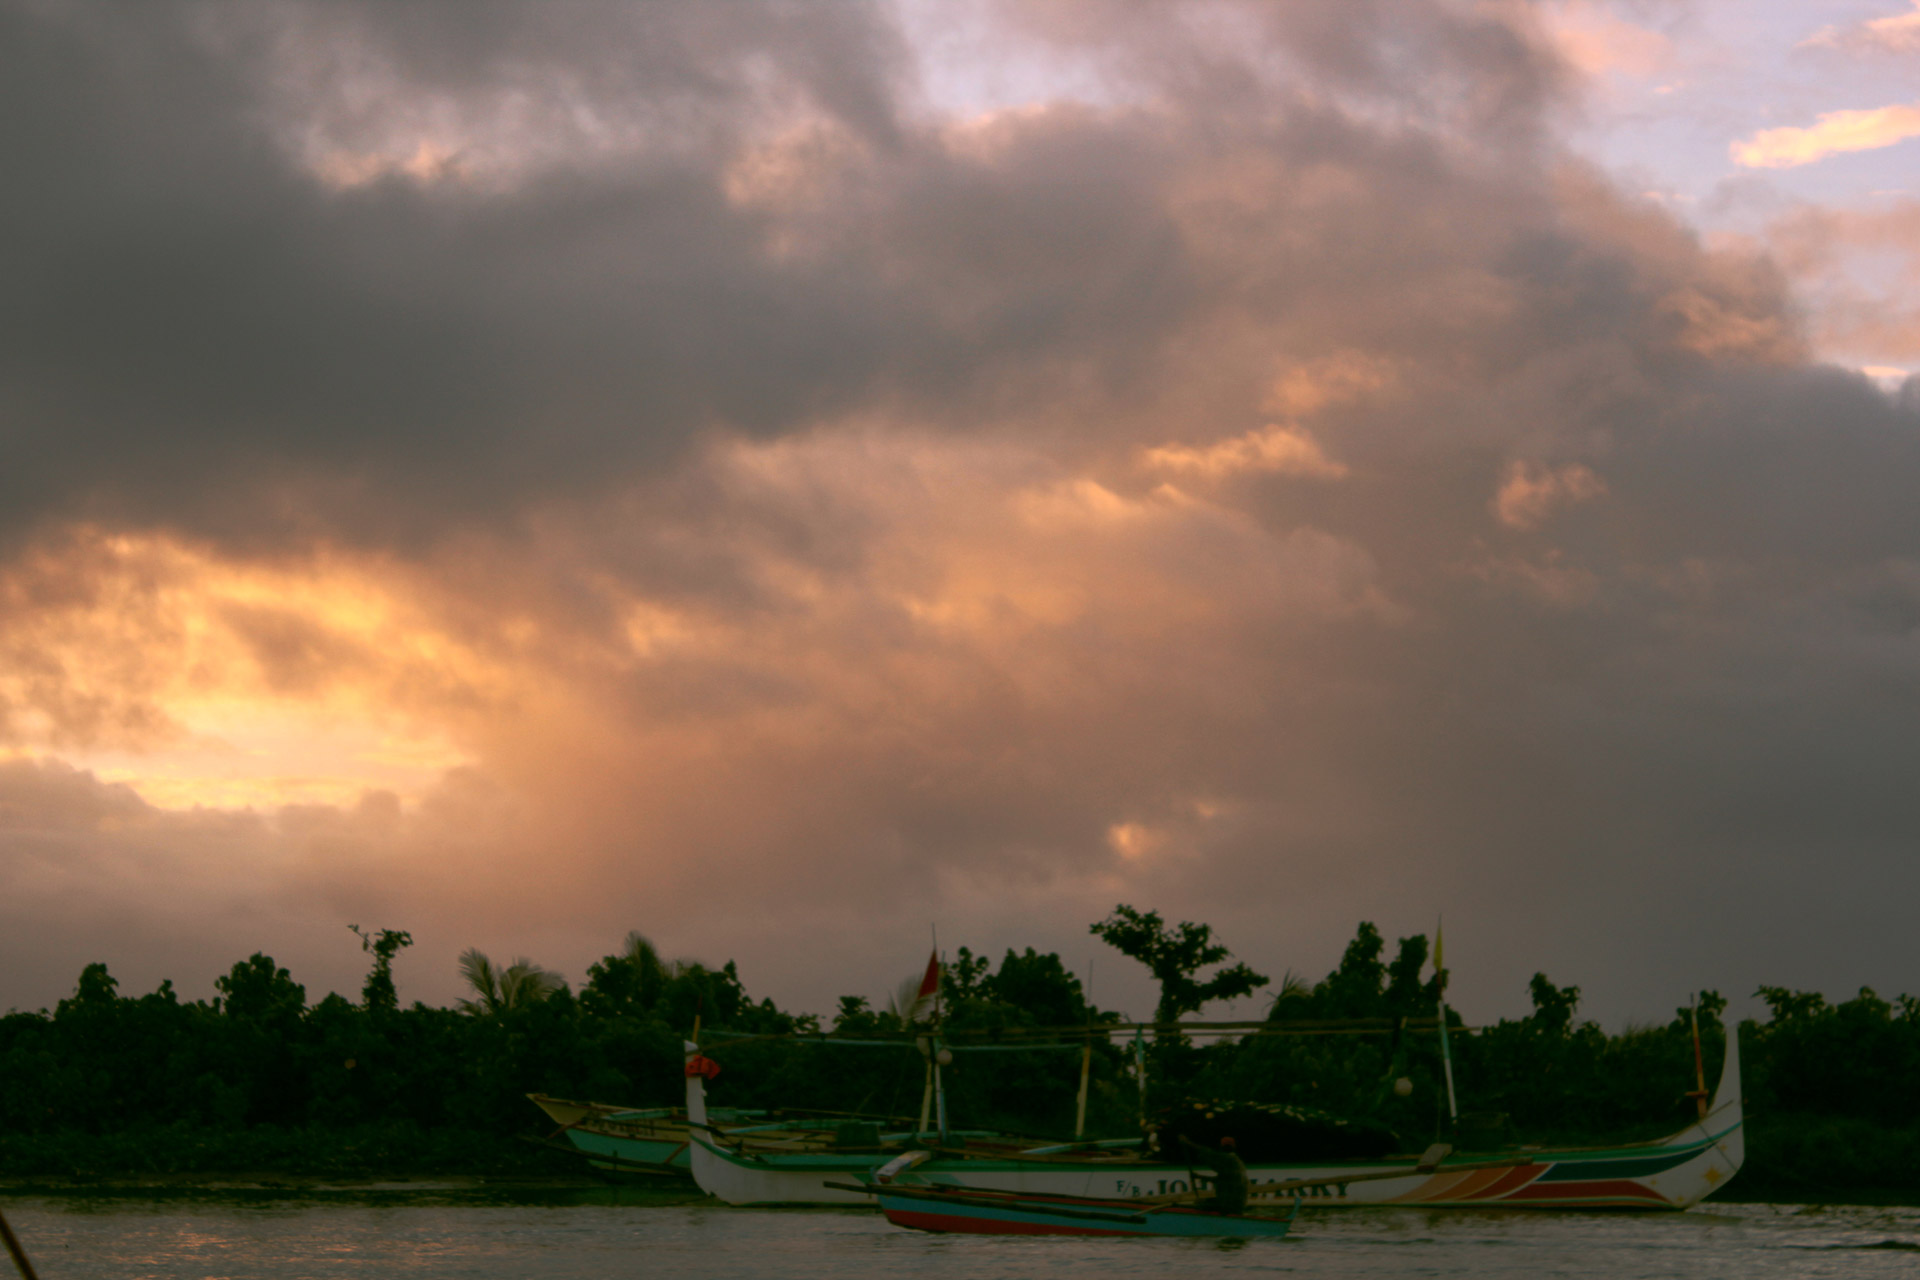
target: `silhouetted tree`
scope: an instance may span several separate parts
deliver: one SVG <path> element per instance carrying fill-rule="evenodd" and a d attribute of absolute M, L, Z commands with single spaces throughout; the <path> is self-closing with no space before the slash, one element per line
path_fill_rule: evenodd
<path fill-rule="evenodd" d="M 1008 948 L 996 973 L 981 983 L 982 993 L 989 999 L 1024 1011 L 1037 1026 L 1075 1026 L 1087 1020 L 1089 1013 L 1080 979 L 1067 970 L 1057 953 L 1039 953 L 1029 946 L 1022 954 Z"/>
<path fill-rule="evenodd" d="M 221 997 L 216 1003 L 229 1017 L 256 1024 L 284 1026 L 299 1019 L 306 1011 L 305 986 L 293 981 L 287 968 L 276 968 L 272 957 L 256 952 L 248 960 L 236 963 L 228 974 L 214 980 Z"/>
<path fill-rule="evenodd" d="M 391 1012 L 397 1009 L 397 992 L 391 973 L 393 959 L 400 950 L 412 944 L 411 934 L 405 931 L 382 929 L 372 934 L 362 931 L 356 923 L 348 926 L 361 939 L 363 950 L 372 954 L 375 960 L 362 989 L 364 1007 L 371 1012 Z"/>
<path fill-rule="evenodd" d="M 1170 931 L 1157 911 L 1143 913 L 1121 903 L 1106 920 L 1091 925 L 1089 931 L 1126 955 L 1146 965 L 1161 987 L 1154 1021 L 1168 1024 L 1212 1001 L 1241 997 L 1269 984 L 1270 979 L 1241 962 L 1217 971 L 1204 981 L 1197 976 L 1201 969 L 1231 958 L 1226 946 L 1212 941 L 1211 926 L 1184 921 Z"/>
<path fill-rule="evenodd" d="M 982 997 L 982 983 L 990 976 L 991 962 L 986 956 L 975 956 L 967 946 L 960 946 L 955 958 L 942 968 L 941 982 L 943 999 L 950 1008 Z"/>
<path fill-rule="evenodd" d="M 1580 999 L 1580 990 L 1578 986 L 1557 987 L 1542 973 L 1537 972 L 1530 981 L 1529 992 L 1535 1010 L 1528 1019 L 1541 1032 L 1551 1035 L 1564 1035 L 1569 1030 Z"/>
<path fill-rule="evenodd" d="M 715 1087 L 720 1105 L 809 1107 L 914 1116 L 923 1092 L 926 1065 L 905 1036 L 895 1051 L 771 1038 L 820 1024 L 747 999 L 734 966 L 666 965 L 650 947 L 625 946 L 593 1009 L 564 990 L 489 1018 L 420 1004 L 398 1009 L 389 968 L 407 934 L 355 929 L 387 984 L 360 1003 L 333 993 L 306 1008 L 305 989 L 267 955 L 255 953 L 215 981 L 216 1000 L 183 1001 L 168 982 L 146 996 L 123 996 L 105 965 L 88 965 L 57 1009 L 0 1014 L 0 1174 L 77 1176 L 272 1170 L 325 1175 L 563 1172 L 552 1154 L 506 1140 L 546 1131 L 524 1094 L 534 1091 L 642 1106 L 670 1105 L 681 1095 L 681 1040 L 698 1008 L 705 1028 L 747 1033 L 708 1041 L 727 1069 Z M 1772 1015 L 1740 1027 L 1751 1133 L 1745 1193 L 1803 1197 L 1809 1190 L 1914 1193 L 1913 1149 L 1920 1135 L 1920 998 L 1884 999 L 1868 988 L 1846 999 L 1768 986 L 1760 991 Z M 1164 1102 L 1187 1095 L 1319 1107 L 1388 1124 L 1417 1151 L 1445 1113 L 1425 938 L 1402 938 L 1392 961 L 1377 929 L 1363 924 L 1332 974 L 1275 1002 L 1270 1032 L 1295 1020 L 1338 1017 L 1386 1019 L 1376 1035 L 1266 1035 L 1194 1049 L 1171 1038 L 1154 1046 L 1149 1085 Z M 1716 1081 L 1731 1028 L 1718 992 L 1701 991 L 1667 1023 L 1608 1032 L 1579 1017 L 1580 989 L 1534 976 L 1531 1014 L 1456 1034 L 1451 1044 L 1463 1108 L 1508 1117 L 1513 1140 L 1582 1144 L 1657 1137 L 1695 1121 L 1693 1013 L 1697 1009 L 1706 1085 Z M 1004 1037 L 990 1055 L 963 1051 L 1024 1027 L 1104 1021 L 1056 955 L 1008 950 L 996 971 L 966 950 L 949 970 L 947 1028 L 960 1055 L 945 1075 L 951 1113 L 965 1126 L 1063 1135 L 1071 1130 L 1079 1069 L 1078 1039 Z M 1124 1048 L 1095 1043 L 1089 1116 L 1094 1134 L 1128 1131 L 1138 1095 Z M 853 997 L 843 1007 L 842 1030 L 898 1033 L 897 1020 Z M 1153 915 L 1119 910 L 1107 925 L 1137 924 L 1147 941 L 1182 937 Z M 1201 961 L 1216 944 L 1207 935 L 1184 958 Z M 1189 977 L 1206 999 L 1203 963 Z M 1404 1097 L 1390 1086 L 1403 1075 L 1413 1086 Z"/>
<path fill-rule="evenodd" d="M 111 976 L 105 963 L 92 963 L 84 967 L 76 986 L 75 994 L 58 1004 L 58 1012 L 63 1015 L 88 1009 L 110 1008 L 117 999 L 118 981 Z"/>
<path fill-rule="evenodd" d="M 1312 987 L 1291 976 L 1274 1001 L 1268 1017 L 1276 1022 L 1289 1020 L 1433 1017 L 1437 1009 L 1440 975 L 1421 980 L 1428 958 L 1428 941 L 1423 933 L 1399 939 L 1393 962 L 1383 964 L 1384 941 L 1376 925 L 1362 921 L 1334 971 Z"/>

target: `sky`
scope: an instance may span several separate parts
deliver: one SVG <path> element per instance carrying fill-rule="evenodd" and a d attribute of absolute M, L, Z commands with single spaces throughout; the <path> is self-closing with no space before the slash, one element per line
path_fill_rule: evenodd
<path fill-rule="evenodd" d="M 749 994 L 805 1011 L 886 993 L 940 947 L 1057 949 L 1105 1007 L 1149 1011 L 1145 973 L 1087 933 L 1118 902 L 1210 924 L 1236 955 L 1273 976 L 1326 974 L 1362 919 L 1392 939 L 1444 926 L 1453 1000 L 1471 1023 L 1524 1013 L 1533 972 L 1583 990 L 1583 1013 L 1611 1027 L 1664 1019 L 1702 987 L 1752 1013 L 1756 988 L 1920 990 L 1920 787 L 1920 5 L 1902 0 L 1360 0 L 779 4 L 0 3 L 0 1007 L 48 1007 L 99 961 L 134 995 L 169 979 L 190 998 L 256 950 L 320 993 L 357 990 L 366 962 L 348 925 L 412 932 L 395 969 L 403 1000 L 452 1001 L 461 950 L 529 957 L 574 981 L 636 928 L 670 955 L 737 964 Z"/>

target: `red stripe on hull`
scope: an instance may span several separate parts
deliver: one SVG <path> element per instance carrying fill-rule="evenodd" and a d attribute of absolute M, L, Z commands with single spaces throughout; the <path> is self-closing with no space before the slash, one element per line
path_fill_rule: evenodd
<path fill-rule="evenodd" d="M 1561 1201 L 1589 1202 L 1603 1200 L 1637 1205 L 1648 1203 L 1665 1206 L 1671 1203 L 1665 1196 L 1637 1182 L 1622 1180 L 1602 1181 L 1569 1181 L 1535 1184 L 1518 1189 L 1505 1198 L 1506 1203 L 1520 1202 L 1549 1203 Z"/>
<path fill-rule="evenodd" d="M 1540 1176 L 1547 1166 L 1523 1166 L 1505 1172 L 1498 1180 L 1467 1198 L 1474 1200 L 1484 1200 L 1506 1196 L 1527 1185 Z"/>
<path fill-rule="evenodd" d="M 1393 1203 L 1416 1203 L 1443 1202 L 1454 1198 L 1463 1187 L 1469 1189 L 1477 1184 L 1478 1174 L 1473 1171 L 1441 1171 L 1429 1177 L 1412 1191 L 1393 1198 Z"/>
<path fill-rule="evenodd" d="M 1143 1234 L 1138 1232 L 1091 1227 L 1000 1221 L 901 1210 L 886 1213 L 887 1219 L 895 1225 L 939 1233 L 1064 1235 L 1088 1236 L 1122 1236 Z"/>

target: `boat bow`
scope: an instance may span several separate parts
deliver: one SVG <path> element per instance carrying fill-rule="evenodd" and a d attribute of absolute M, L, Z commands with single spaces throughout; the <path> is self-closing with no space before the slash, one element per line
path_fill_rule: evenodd
<path fill-rule="evenodd" d="M 1696 1132 L 1712 1145 L 1712 1160 L 1702 1171 L 1703 1187 L 1690 1203 L 1697 1202 L 1739 1171 L 1744 1162 L 1745 1142 L 1741 1072 L 1737 1025 L 1726 1028 L 1726 1054 L 1710 1107 L 1688 1136 Z"/>

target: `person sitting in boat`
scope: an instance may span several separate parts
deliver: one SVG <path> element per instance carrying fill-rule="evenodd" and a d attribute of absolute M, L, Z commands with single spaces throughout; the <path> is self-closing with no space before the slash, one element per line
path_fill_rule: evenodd
<path fill-rule="evenodd" d="M 1213 1172 L 1213 1196 L 1199 1202 L 1199 1207 L 1227 1214 L 1239 1215 L 1246 1213 L 1250 1188 L 1248 1171 L 1236 1151 L 1234 1139 L 1230 1136 L 1223 1137 L 1217 1150 L 1200 1145 L 1181 1135 L 1180 1140 L 1192 1158 Z"/>

